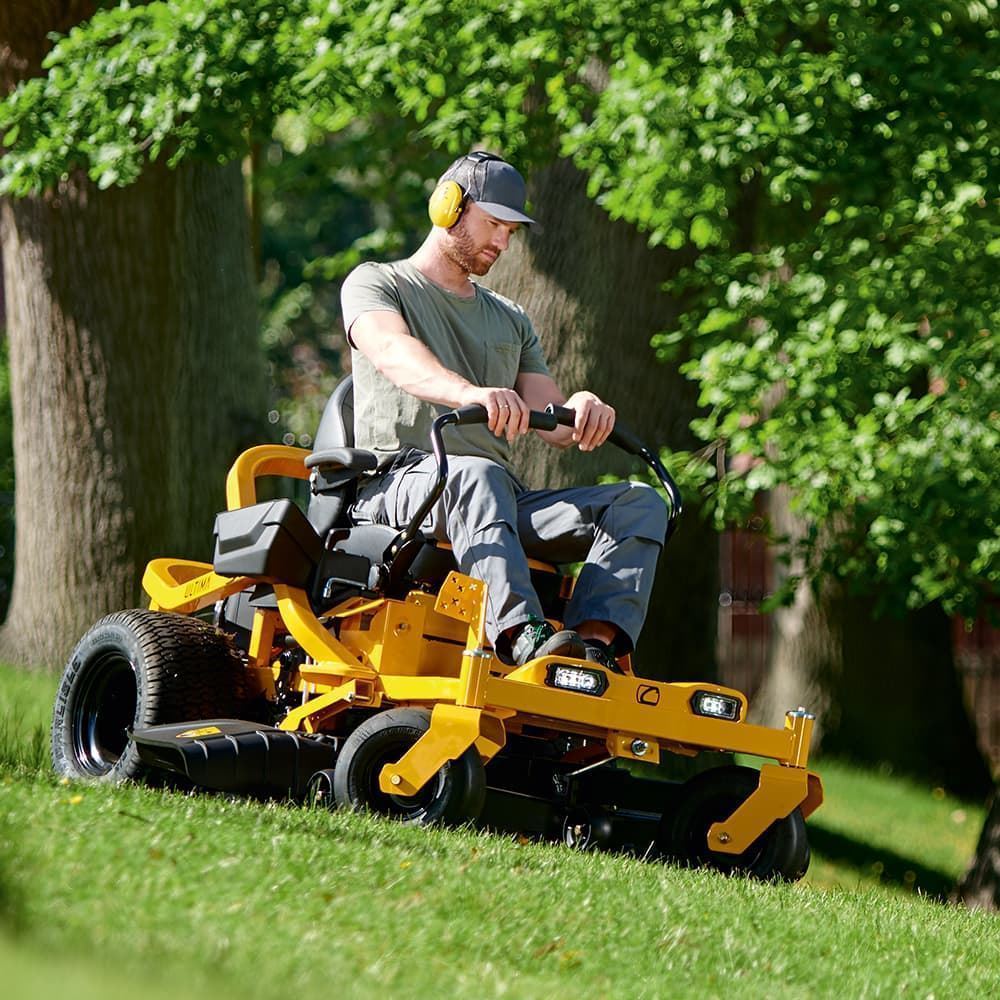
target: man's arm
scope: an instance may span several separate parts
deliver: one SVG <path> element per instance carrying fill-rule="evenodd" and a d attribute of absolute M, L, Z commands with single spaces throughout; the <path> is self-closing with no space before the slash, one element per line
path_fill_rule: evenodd
<path fill-rule="evenodd" d="M 555 446 L 564 448 L 575 444 L 583 451 L 590 451 L 604 443 L 613 429 L 615 420 L 615 410 L 592 392 L 580 391 L 566 398 L 555 381 L 547 374 L 522 372 L 516 380 L 515 387 L 530 410 L 544 410 L 549 403 L 568 407 L 576 412 L 576 422 L 573 428 L 560 426 L 555 432 L 537 432 L 545 441 Z"/>
<path fill-rule="evenodd" d="M 527 432 L 529 408 L 515 389 L 476 386 L 455 372 L 445 367 L 425 345 L 410 334 L 409 328 L 400 314 L 389 310 L 376 310 L 362 313 L 351 326 L 349 336 L 351 343 L 368 357 L 379 373 L 401 389 L 423 401 L 453 407 L 479 404 L 487 409 L 489 429 L 498 437 L 505 435 L 510 441 Z"/>

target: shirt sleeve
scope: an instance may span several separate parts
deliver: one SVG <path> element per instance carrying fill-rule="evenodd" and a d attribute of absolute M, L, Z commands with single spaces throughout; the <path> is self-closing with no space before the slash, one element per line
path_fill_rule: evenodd
<path fill-rule="evenodd" d="M 349 343 L 355 348 L 351 333 L 352 326 L 359 316 L 369 311 L 390 311 L 403 315 L 399 294 L 391 272 L 373 262 L 367 262 L 356 267 L 345 280 L 341 290 L 341 303 L 345 329 Z"/>

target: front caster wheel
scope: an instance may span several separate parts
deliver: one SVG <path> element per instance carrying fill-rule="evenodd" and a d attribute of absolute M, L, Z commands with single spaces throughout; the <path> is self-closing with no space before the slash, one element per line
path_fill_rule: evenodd
<path fill-rule="evenodd" d="M 379 776 L 384 765 L 397 763 L 403 756 L 430 727 L 430 712 L 423 709 L 391 709 L 369 718 L 347 738 L 338 756 L 334 774 L 334 793 L 337 805 L 357 810 L 368 810 L 397 819 L 408 825 L 457 824 L 475 820 L 481 812 L 485 796 L 485 771 L 476 747 L 470 747 L 457 759 L 446 763 L 415 796 L 388 795 L 379 788 Z"/>
<path fill-rule="evenodd" d="M 336 806 L 334 787 L 334 779 L 335 773 L 333 769 L 324 769 L 316 772 L 311 776 L 307 785 L 305 800 L 307 806 L 311 808 L 333 810 Z"/>
<path fill-rule="evenodd" d="M 683 788 L 676 810 L 662 819 L 658 840 L 662 853 L 670 860 L 696 867 L 709 867 L 725 873 L 743 874 L 766 881 L 796 881 L 804 875 L 809 865 L 810 852 L 804 820 L 798 807 L 788 816 L 775 822 L 740 855 L 731 855 L 711 850 L 707 843 L 708 831 L 713 824 L 726 818 L 756 790 L 759 782 L 759 773 L 750 767 L 728 766 L 703 772 L 690 779 Z"/>

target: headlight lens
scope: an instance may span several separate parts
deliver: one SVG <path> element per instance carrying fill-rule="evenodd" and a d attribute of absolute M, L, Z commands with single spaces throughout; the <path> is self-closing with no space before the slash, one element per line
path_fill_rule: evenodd
<path fill-rule="evenodd" d="M 598 696 L 602 695 L 608 688 L 608 679 L 603 671 L 555 664 L 550 664 L 547 669 L 546 684 L 559 689 Z"/>
<path fill-rule="evenodd" d="M 699 691 L 694 694 L 691 703 L 692 711 L 698 715 L 730 721 L 738 721 L 740 711 L 740 702 L 738 698 L 707 691 Z"/>

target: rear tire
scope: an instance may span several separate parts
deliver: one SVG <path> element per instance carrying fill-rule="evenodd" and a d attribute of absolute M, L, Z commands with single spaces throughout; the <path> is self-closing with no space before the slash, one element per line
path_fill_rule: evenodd
<path fill-rule="evenodd" d="M 395 818 L 408 825 L 459 824 L 477 819 L 485 802 L 485 770 L 477 750 L 472 745 L 455 760 L 447 762 L 415 796 L 386 795 L 379 787 L 379 776 L 384 765 L 397 763 L 430 727 L 430 712 L 423 709 L 392 709 L 368 718 L 346 740 L 338 756 L 334 776 L 334 795 L 338 806 L 358 810 L 368 810 Z"/>
<path fill-rule="evenodd" d="M 164 612 L 134 610 L 114 613 L 98 621 L 80 640 L 67 665 L 56 695 L 51 737 L 51 755 L 56 774 L 73 779 L 114 782 L 145 777 L 146 771 L 127 732 L 133 728 L 238 715 L 243 671 L 243 661 L 226 636 L 202 620 Z"/>
<path fill-rule="evenodd" d="M 811 858 L 804 820 L 798 807 L 786 817 L 775 822 L 740 855 L 731 855 L 709 849 L 706 836 L 712 824 L 725 819 L 757 789 L 760 774 L 750 767 L 728 766 L 701 772 L 686 783 L 675 811 L 662 819 L 658 840 L 661 850 L 669 860 L 695 867 L 709 867 L 727 874 L 742 874 L 766 881 L 797 881 L 805 874 Z"/>

